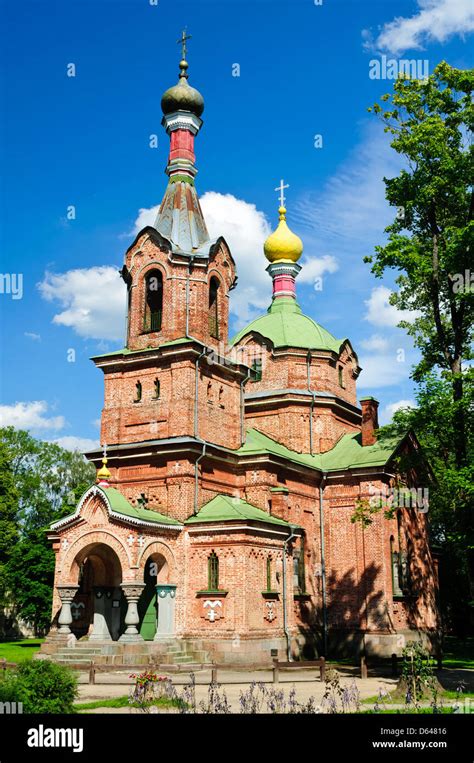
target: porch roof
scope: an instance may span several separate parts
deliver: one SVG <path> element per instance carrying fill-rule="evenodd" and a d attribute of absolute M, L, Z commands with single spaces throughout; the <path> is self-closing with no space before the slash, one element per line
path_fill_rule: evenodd
<path fill-rule="evenodd" d="M 227 521 L 239 521 L 246 520 L 262 522 L 284 526 L 289 529 L 290 525 L 287 521 L 277 518 L 245 501 L 239 498 L 226 495 L 218 495 L 202 506 L 198 513 L 185 520 L 185 525 L 204 523 Z"/>
<path fill-rule="evenodd" d="M 115 488 L 95 485 L 89 488 L 82 496 L 74 512 L 51 524 L 49 530 L 55 530 L 60 529 L 79 517 L 83 503 L 88 494 L 93 491 L 95 494 L 100 493 L 104 496 L 107 508 L 110 515 L 127 520 L 136 525 L 151 523 L 158 526 L 169 526 L 178 529 L 182 528 L 182 523 L 171 517 L 162 514 L 153 510 L 136 507 L 130 504 L 120 491 Z"/>

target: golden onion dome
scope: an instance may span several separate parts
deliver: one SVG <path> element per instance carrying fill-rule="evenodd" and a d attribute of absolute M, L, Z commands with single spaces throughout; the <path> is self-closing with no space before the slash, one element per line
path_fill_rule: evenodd
<path fill-rule="evenodd" d="M 111 478 L 111 474 L 109 470 L 106 465 L 108 460 L 105 456 L 104 456 L 102 460 L 102 467 L 98 470 L 97 475 L 97 481 L 107 481 Z"/>
<path fill-rule="evenodd" d="M 289 260 L 293 262 L 297 262 L 303 251 L 303 242 L 299 237 L 290 230 L 286 222 L 286 208 L 280 205 L 279 212 L 280 221 L 276 229 L 266 240 L 264 244 L 264 250 L 266 258 L 271 262 L 279 260 Z"/>
<path fill-rule="evenodd" d="M 179 80 L 177 84 L 166 90 L 161 99 L 161 106 L 163 114 L 166 115 L 179 110 L 188 111 L 200 117 L 204 109 L 204 101 L 203 97 L 198 90 L 190 86 L 187 81 L 188 77 L 187 71 L 188 63 L 183 59 L 180 63 L 180 71 Z"/>

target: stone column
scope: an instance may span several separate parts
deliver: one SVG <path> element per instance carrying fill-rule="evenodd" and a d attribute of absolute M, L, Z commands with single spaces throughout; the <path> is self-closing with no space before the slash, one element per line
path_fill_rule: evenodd
<path fill-rule="evenodd" d="M 56 587 L 61 600 L 61 611 L 58 620 L 59 628 L 58 633 L 70 636 L 71 634 L 70 626 L 73 620 L 71 610 L 71 604 L 79 587 L 78 585 L 59 584 Z"/>
<path fill-rule="evenodd" d="M 146 584 L 135 582 L 122 583 L 121 587 L 127 600 L 128 607 L 125 619 L 126 630 L 118 641 L 133 642 L 142 641 L 143 639 L 137 628 L 139 621 L 137 603 Z"/>
<path fill-rule="evenodd" d="M 156 584 L 158 612 L 158 620 L 157 629 L 154 640 L 158 640 L 161 638 L 168 637 L 174 633 L 174 609 L 176 590 L 176 585 L 170 584 Z"/>

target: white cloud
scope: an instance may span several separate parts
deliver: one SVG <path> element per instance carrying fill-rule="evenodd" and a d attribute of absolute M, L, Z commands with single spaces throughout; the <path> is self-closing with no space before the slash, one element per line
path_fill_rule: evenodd
<path fill-rule="evenodd" d="M 411 322 L 419 315 L 418 311 L 405 311 L 399 310 L 396 306 L 389 304 L 389 299 L 392 293 L 391 290 L 384 286 L 380 286 L 372 289 L 369 299 L 364 301 L 367 306 L 367 312 L 363 318 L 376 326 L 381 326 L 396 327 L 402 320 Z"/>
<path fill-rule="evenodd" d="M 0 427 L 12 426 L 17 429 L 36 430 L 42 430 L 46 429 L 59 430 L 65 426 L 65 420 L 63 416 L 57 416 L 49 417 L 46 415 L 48 410 L 48 403 L 45 401 L 33 401 L 31 402 L 20 402 L 10 405 L 4 405 L 0 406 Z"/>
<path fill-rule="evenodd" d="M 138 215 L 134 223 L 133 231 L 131 231 L 131 235 L 135 236 L 143 229 L 148 226 L 153 226 L 160 206 L 160 204 L 158 204 L 150 208 L 140 208 Z M 130 234 L 124 234 L 124 236 L 128 236 Z"/>
<path fill-rule="evenodd" d="M 374 334 L 367 339 L 360 341 L 360 345 L 366 350 L 373 351 L 379 353 L 386 351 L 389 347 L 389 343 L 388 339 L 378 334 Z"/>
<path fill-rule="evenodd" d="M 458 35 L 462 37 L 466 34 L 474 31 L 474 6 L 472 0 L 418 0 L 419 11 L 411 17 L 397 17 L 383 26 L 376 39 L 372 42 L 372 35 L 368 30 L 364 30 L 365 47 L 374 47 L 381 51 L 388 51 L 395 54 L 411 49 L 420 49 L 429 42 L 445 43 L 451 36 Z"/>
<path fill-rule="evenodd" d="M 41 341 L 41 336 L 38 334 L 31 332 L 24 332 L 24 336 L 25 336 L 35 341 Z"/>
<path fill-rule="evenodd" d="M 317 258 L 304 258 L 298 263 L 302 266 L 302 270 L 298 277 L 298 283 L 313 284 L 325 273 L 335 273 L 339 268 L 336 258 L 330 255 L 324 255 L 323 257 Z"/>
<path fill-rule="evenodd" d="M 360 365 L 363 369 L 357 381 L 358 390 L 365 389 L 376 389 L 384 387 L 396 386 L 404 382 L 408 382 L 411 367 L 411 363 L 405 359 L 403 363 L 398 360 L 396 352 L 385 352 L 380 354 L 362 355 L 359 359 Z"/>
<path fill-rule="evenodd" d="M 259 211 L 254 204 L 249 203 L 230 194 L 222 194 L 210 191 L 204 194 L 200 201 L 211 239 L 222 235 L 228 243 L 237 266 L 238 284 L 237 288 L 231 292 L 230 311 L 237 319 L 237 329 L 252 319 L 269 305 L 271 297 L 271 280 L 265 270 L 267 264 L 263 252 L 263 243 L 272 230 L 263 212 Z"/>
<path fill-rule="evenodd" d="M 95 419 L 94 419 L 92 423 L 94 427 L 99 428 L 100 428 L 101 424 L 101 419 L 99 418 Z"/>
<path fill-rule="evenodd" d="M 101 445 L 98 440 L 73 436 L 66 436 L 52 440 L 52 441 L 67 450 L 73 451 L 86 452 L 97 448 Z"/>
<path fill-rule="evenodd" d="M 199 198 L 211 240 L 222 235 L 228 243 L 237 265 L 238 283 L 237 289 L 231 293 L 230 311 L 237 318 L 235 327 L 240 328 L 267 308 L 271 299 L 271 280 L 265 270 L 267 264 L 263 252 L 263 244 L 272 229 L 263 212 L 257 209 L 255 205 L 232 195 L 209 191 Z M 335 258 L 329 255 L 321 257 L 306 257 L 303 263 L 303 270 L 299 277 L 301 283 L 313 283 L 316 278 L 327 272 L 331 273 L 336 271 L 338 267 Z M 146 226 L 154 223 L 159 205 L 147 209 L 141 208 L 135 221 L 133 233 L 137 233 Z"/>
<path fill-rule="evenodd" d="M 388 404 L 382 409 L 380 415 L 380 423 L 388 423 L 392 418 L 394 413 L 399 410 L 409 408 L 416 408 L 416 403 L 411 399 L 404 399 Z"/>
<path fill-rule="evenodd" d="M 86 269 L 73 269 L 62 274 L 46 273 L 44 279 L 38 286 L 42 296 L 48 301 L 58 302 L 63 309 L 53 317 L 53 323 L 70 327 L 81 337 L 94 339 L 123 340 L 125 329 L 126 290 L 116 268 L 109 266 L 96 266 Z"/>

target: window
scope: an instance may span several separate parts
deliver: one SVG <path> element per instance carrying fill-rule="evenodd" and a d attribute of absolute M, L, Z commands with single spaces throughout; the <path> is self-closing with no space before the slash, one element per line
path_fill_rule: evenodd
<path fill-rule="evenodd" d="M 395 544 L 393 536 L 391 536 L 390 541 L 391 564 L 392 582 L 392 595 L 395 597 L 404 595 L 400 587 L 400 560 L 399 553 L 395 549 Z"/>
<path fill-rule="evenodd" d="M 300 549 L 295 554 L 293 558 L 294 572 L 294 587 L 297 593 L 302 594 L 306 592 L 305 579 L 305 553 L 304 540 L 302 537 L 300 544 Z"/>
<path fill-rule="evenodd" d="M 153 399 L 159 399 L 160 397 L 160 382 L 158 378 L 157 377 L 154 381 L 154 388 Z"/>
<path fill-rule="evenodd" d="M 262 377 L 262 361 L 259 357 L 259 359 L 255 359 L 252 364 L 252 368 L 255 372 L 255 378 L 252 380 L 256 382 L 261 381 Z"/>
<path fill-rule="evenodd" d="M 134 402 L 140 402 L 142 399 L 142 386 L 139 380 L 136 384 L 135 386 L 136 390 Z"/>
<path fill-rule="evenodd" d="M 213 551 L 208 558 L 208 591 L 217 591 L 219 587 L 219 562 L 217 554 Z"/>
<path fill-rule="evenodd" d="M 410 586 L 408 558 L 403 540 L 404 535 L 402 523 L 402 511 L 397 511 L 397 525 L 398 545 L 399 551 L 398 556 L 399 586 L 403 592 L 407 592 Z"/>
<path fill-rule="evenodd" d="M 147 274 L 145 278 L 145 300 L 144 321 L 143 330 L 147 332 L 161 331 L 162 317 L 163 291 L 163 279 L 160 271 L 155 270 Z"/>
<path fill-rule="evenodd" d="M 219 281 L 214 277 L 210 278 L 209 295 L 209 332 L 211 336 L 217 339 L 219 338 L 218 311 L 218 297 Z"/>
<path fill-rule="evenodd" d="M 339 385 L 342 389 L 343 388 L 345 387 L 343 375 L 343 368 L 344 367 L 340 366 L 338 368 L 338 377 Z"/>
<path fill-rule="evenodd" d="M 272 561 L 271 556 L 268 556 L 266 562 L 266 591 L 271 593 L 272 589 Z"/>

